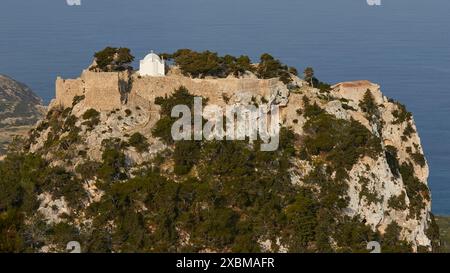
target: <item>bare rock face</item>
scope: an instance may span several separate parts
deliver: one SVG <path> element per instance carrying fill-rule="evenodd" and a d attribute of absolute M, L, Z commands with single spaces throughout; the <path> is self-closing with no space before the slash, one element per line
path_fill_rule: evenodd
<path fill-rule="evenodd" d="M 238 79 L 193 79 L 174 74 L 163 78 L 131 76 L 128 80 L 132 81 L 130 89 L 123 92 L 119 101 L 119 86 L 113 90 L 115 102 L 111 105 L 105 94 L 106 89 L 97 85 L 107 86 L 114 85 L 121 81 L 118 75 L 107 74 L 112 79 L 109 83 L 103 75 L 99 81 L 95 81 L 95 73 L 89 72 L 89 81 L 83 81 L 87 74 L 80 79 L 70 81 L 58 79 L 58 94 L 50 109 L 66 120 L 61 122 L 63 128 L 69 123 L 73 126 L 58 136 L 58 143 L 74 142 L 65 146 L 59 146 L 56 150 L 48 149 L 55 129 L 48 125 L 49 120 L 45 120 L 40 123 L 32 136 L 30 152 L 42 152 L 53 164 L 62 166 L 71 171 L 88 160 L 100 162 L 102 158 L 103 144 L 110 139 L 118 139 L 126 142 L 132 134 L 139 133 L 147 139 L 149 146 L 145 151 L 140 151 L 133 146 L 124 147 L 127 165 L 133 168 L 151 159 L 168 148 L 161 140 L 152 136 L 152 127 L 160 119 L 159 106 L 155 104 L 155 97 L 168 95 L 178 86 L 185 86 L 195 95 L 201 95 L 212 103 L 222 106 L 235 103 L 250 104 L 254 101 L 280 105 L 281 111 L 282 125 L 291 129 L 300 139 L 304 139 L 309 132 L 305 132 L 304 125 L 312 118 L 308 116 L 306 100 L 310 105 L 314 104 L 336 120 L 355 122 L 360 124 L 372 134 L 378 143 L 380 150 L 375 156 L 360 156 L 348 171 L 346 177 L 348 205 L 341 213 L 353 217 L 358 217 L 373 230 L 383 234 L 389 225 L 394 223 L 400 227 L 402 239 L 412 245 L 414 251 L 421 249 L 432 250 L 432 239 L 428 234 L 431 218 L 431 199 L 427 184 L 429 170 L 413 117 L 401 104 L 388 99 L 381 93 L 380 86 L 367 81 L 346 82 L 334 85 L 331 89 L 325 91 L 310 87 L 299 78 L 293 77 L 294 88 L 288 86 L 275 79 L 261 80 L 252 78 Z M 319 155 L 310 159 L 292 158 L 291 180 L 294 185 L 304 185 L 306 176 L 314 170 L 314 164 L 324 159 Z M 364 105 L 364 99 L 371 96 L 372 108 L 369 112 Z M 84 114 L 92 109 L 98 112 L 95 118 L 87 118 Z M 82 139 L 75 142 L 70 134 L 70 130 L 78 130 L 77 135 Z M 11 90 L 0 86 L 0 94 L 11 94 L 2 90 Z M 55 218 L 50 211 L 45 210 L 48 218 Z M 38 98 L 22 103 L 39 103 Z M 70 215 L 70 209 L 64 204 L 64 212 Z M 60 158 L 62 147 L 66 154 L 65 158 Z M 96 177 L 88 183 L 95 185 Z M 98 198 L 92 198 L 91 202 L 98 202 Z M 102 95 L 94 92 L 102 89 Z M 99 107 L 95 107 L 97 97 Z M 76 81 L 80 83 L 75 85 L 71 82 Z M 297 149 L 303 149 L 299 143 Z"/>
<path fill-rule="evenodd" d="M 342 99 L 355 107 L 357 111 L 346 111 L 349 116 L 363 124 L 375 135 L 381 139 L 383 148 L 386 152 L 376 159 L 368 158 L 363 158 L 352 169 L 350 173 L 349 186 L 350 205 L 348 211 L 349 215 L 362 215 L 369 225 L 382 231 L 392 222 L 399 224 L 403 229 L 402 234 L 406 240 L 412 243 L 414 248 L 421 246 L 430 246 L 431 242 L 426 233 L 430 219 L 431 203 L 428 192 L 423 195 L 423 205 L 419 208 L 411 209 L 413 200 L 420 197 L 411 195 L 410 176 L 414 177 L 414 182 L 420 184 L 426 189 L 429 170 L 412 114 L 407 112 L 403 105 L 388 99 L 381 93 L 380 86 L 367 81 L 358 81 L 335 85 L 332 94 L 338 98 Z M 371 94 L 376 105 L 376 117 L 371 117 L 364 112 L 361 106 L 364 96 L 367 92 Z M 394 205 L 394 200 L 400 200 L 404 207 Z M 396 158 L 394 164 L 390 159 L 394 153 Z M 369 197 L 372 193 L 374 198 Z"/>
<path fill-rule="evenodd" d="M 61 199 L 53 200 L 51 195 L 48 193 L 43 193 L 37 197 L 40 202 L 40 205 L 37 211 L 41 213 L 46 221 L 50 223 L 58 223 L 62 221 L 61 216 L 65 214 L 69 214 L 70 212 L 66 201 L 65 201 L 63 196 Z"/>
<path fill-rule="evenodd" d="M 1 134 L 0 141 L 0 155 L 4 152 L 7 145 L 12 139 L 14 135 L 24 135 L 43 115 L 45 111 L 45 107 L 43 106 L 42 99 L 35 95 L 31 89 L 25 85 L 7 76 L 0 74 L 0 130 Z"/>

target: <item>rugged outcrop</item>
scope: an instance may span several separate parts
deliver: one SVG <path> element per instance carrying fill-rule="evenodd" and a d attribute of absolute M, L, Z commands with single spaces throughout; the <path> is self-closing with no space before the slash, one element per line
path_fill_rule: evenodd
<path fill-rule="evenodd" d="M 342 191 L 336 196 L 338 205 L 332 207 L 336 217 L 347 217 L 369 228 L 376 238 L 398 227 L 398 239 L 411 247 L 411 251 L 430 251 L 435 247 L 430 193 L 427 186 L 428 167 L 412 115 L 401 104 L 383 96 L 379 86 L 367 81 L 344 82 L 325 89 L 314 88 L 292 74 L 292 83 L 285 84 L 276 79 L 257 79 L 253 77 L 216 79 L 194 79 L 171 72 L 167 77 L 142 77 L 130 72 L 109 73 L 84 71 L 80 78 L 71 80 L 58 79 L 56 83 L 56 98 L 51 104 L 46 118 L 38 124 L 31 134 L 27 149 L 30 153 L 39 154 L 54 167 L 76 174 L 75 183 L 83 182 L 81 190 L 86 198 L 74 203 L 62 193 L 43 192 L 39 194 L 40 211 L 46 224 L 70 223 L 82 230 L 92 226 L 95 217 L 87 212 L 89 208 L 102 201 L 105 181 L 136 177 L 141 169 L 153 168 L 158 165 L 164 177 L 182 183 L 186 177 L 177 173 L 175 164 L 171 156 L 177 148 L 154 135 L 154 127 L 162 119 L 161 105 L 156 102 L 156 98 L 167 98 L 182 85 L 192 94 L 208 99 L 208 103 L 223 106 L 234 104 L 275 104 L 281 106 L 281 124 L 293 133 L 295 151 L 288 156 L 289 166 L 287 170 L 290 184 L 296 189 L 302 188 L 321 196 L 325 190 L 325 183 L 337 183 Z M 115 148 L 123 151 L 123 165 L 118 166 L 112 178 L 101 177 L 105 171 L 100 165 L 111 156 L 107 147 L 112 143 Z M 278 236 L 257 238 L 262 251 L 296 251 Z M 200 180 L 205 166 L 195 161 L 186 175 Z M 182 248 L 193 244 L 189 239 L 193 235 L 177 227 L 177 232 Z M 339 239 L 330 236 L 326 241 L 337 251 L 352 251 L 351 247 L 340 249 Z M 319 242 L 306 244 L 301 247 L 315 251 L 320 250 Z M 200 249 L 204 251 L 231 251 L 225 246 L 218 245 L 216 249 Z M 105 229 L 114 230 L 118 225 L 111 220 Z M 139 203 L 139 211 L 152 210 L 148 206 Z M 321 208 L 323 200 L 319 198 L 318 208 L 313 206 L 312 211 Z M 147 228 L 152 232 L 158 228 L 153 223 Z M 51 204 L 55 211 L 47 207 Z"/>
<path fill-rule="evenodd" d="M 43 117 L 45 110 L 41 99 L 27 86 L 5 75 L 0 75 L 0 155 L 5 152 L 7 146 L 15 135 L 25 135 L 38 120 Z"/>

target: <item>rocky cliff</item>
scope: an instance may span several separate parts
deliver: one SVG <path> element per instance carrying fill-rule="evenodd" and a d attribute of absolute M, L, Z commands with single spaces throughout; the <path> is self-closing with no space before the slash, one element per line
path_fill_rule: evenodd
<path fill-rule="evenodd" d="M 29 215 L 28 223 L 40 221 L 50 230 L 60 229 L 63 238 L 76 237 L 88 251 L 342 251 L 366 251 L 367 241 L 380 240 L 385 251 L 431 251 L 436 248 L 436 229 L 431 211 L 431 196 L 427 185 L 428 167 L 413 118 L 403 105 L 383 96 L 379 86 L 367 81 L 345 82 L 323 89 L 314 88 L 293 74 L 291 83 L 285 84 L 275 79 L 257 79 L 253 77 L 217 79 L 194 79 L 177 74 L 170 74 L 164 78 L 140 77 L 133 73 L 106 73 L 85 71 L 79 80 L 57 80 L 57 95 L 44 120 L 37 124 L 25 146 L 25 152 L 41 156 L 48 173 L 34 193 L 37 214 Z M 223 142 L 172 142 L 163 136 L 169 121 L 165 107 L 178 100 L 184 100 L 193 95 L 205 97 L 207 103 L 222 106 L 233 104 L 275 104 L 280 106 L 283 132 L 279 151 L 265 154 L 257 151 L 249 144 Z M 36 251 L 61 251 L 63 246 L 61 237 L 41 238 L 41 247 Z"/>

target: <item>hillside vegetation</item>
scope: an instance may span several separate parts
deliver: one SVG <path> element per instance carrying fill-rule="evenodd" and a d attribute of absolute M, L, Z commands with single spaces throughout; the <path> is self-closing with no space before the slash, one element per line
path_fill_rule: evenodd
<path fill-rule="evenodd" d="M 26 139 L 17 140 L 5 160 L 0 163 L 0 252 L 64 252 L 68 241 L 79 241 L 83 252 L 367 252 L 367 242 L 379 241 L 383 252 L 424 252 L 439 251 L 439 230 L 430 211 L 431 201 L 427 184 L 428 168 L 412 116 L 403 105 L 385 98 L 376 85 L 366 82 L 350 83 L 364 88 L 363 92 L 351 90 L 346 92 L 319 81 L 311 69 L 305 69 L 305 80 L 299 78 L 296 72 L 268 55 L 262 56 L 260 65 L 250 65 L 246 57 L 219 57 L 216 53 L 182 50 L 169 56 L 190 77 L 226 77 L 230 73 L 252 74 L 262 78 L 273 78 L 278 84 L 267 95 L 246 94 L 243 89 L 222 102 L 229 105 L 236 101 L 244 105 L 278 105 L 281 109 L 280 145 L 276 151 L 264 152 L 260 150 L 261 141 L 172 140 L 170 131 L 175 119 L 170 116 L 172 106 L 180 104 L 193 108 L 193 91 L 181 85 L 168 95 L 158 97 L 139 105 L 127 93 L 121 107 L 108 111 L 86 106 L 85 96 L 75 96 L 70 107 L 53 106 Z M 203 101 L 206 106 L 215 96 L 205 97 Z M 182 80 L 202 81 L 186 77 Z"/>

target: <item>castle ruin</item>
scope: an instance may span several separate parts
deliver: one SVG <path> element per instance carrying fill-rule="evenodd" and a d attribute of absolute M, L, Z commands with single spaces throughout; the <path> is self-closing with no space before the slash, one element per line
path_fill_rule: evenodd
<path fill-rule="evenodd" d="M 253 96 L 259 96 L 268 98 L 272 94 L 280 90 L 287 91 L 285 85 L 276 79 L 236 78 L 193 79 L 176 73 L 170 73 L 164 77 L 142 76 L 137 72 L 93 72 L 88 70 L 84 70 L 79 78 L 73 79 L 63 79 L 59 76 L 56 81 L 56 96 L 50 106 L 60 106 L 63 108 L 71 107 L 75 97 L 85 96 L 84 106 L 88 108 L 93 108 L 99 111 L 110 111 L 119 108 L 125 104 L 129 104 L 143 106 L 153 103 L 156 97 L 168 95 L 181 86 L 185 86 L 193 95 L 202 96 L 208 98 L 210 102 L 219 105 L 226 105 L 224 98 L 231 98 L 237 93 L 247 93 Z"/>

